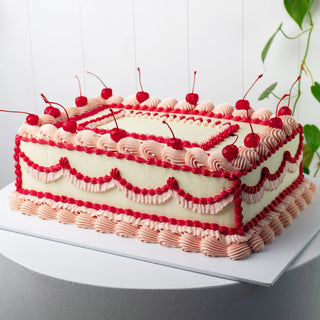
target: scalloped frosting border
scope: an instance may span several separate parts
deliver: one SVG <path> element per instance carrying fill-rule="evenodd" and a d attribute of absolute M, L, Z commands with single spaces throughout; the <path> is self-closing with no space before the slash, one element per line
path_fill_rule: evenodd
<path fill-rule="evenodd" d="M 284 227 L 290 225 L 292 221 L 308 203 L 312 202 L 316 191 L 315 185 L 304 177 L 296 188 L 286 194 L 267 216 L 260 220 L 256 225 L 241 236 L 237 235 L 225 235 L 217 230 L 205 230 L 197 226 L 181 225 L 172 225 L 166 221 L 153 221 L 147 218 L 142 219 L 124 214 L 115 214 L 107 210 L 97 210 L 93 208 L 89 209 L 80 205 L 56 201 L 59 199 L 38 198 L 37 196 L 20 194 L 15 190 L 10 196 L 9 204 L 12 210 L 20 211 L 22 214 L 38 216 L 39 218 L 56 220 L 62 223 L 72 223 L 81 228 L 93 229 L 102 233 L 114 233 L 119 236 L 137 238 L 144 242 L 156 243 L 168 247 L 176 247 L 188 252 L 200 252 L 207 256 L 214 257 L 228 257 L 234 260 L 244 259 L 252 253 L 262 251 L 265 244 L 271 243 L 275 237 L 281 234 Z"/>
<path fill-rule="evenodd" d="M 173 177 L 169 177 L 166 184 L 155 189 L 140 188 L 131 184 L 131 183 L 121 177 L 120 171 L 116 168 L 111 169 L 110 173 L 102 177 L 93 177 L 85 176 L 70 166 L 67 157 L 62 157 L 58 164 L 48 167 L 41 166 L 33 162 L 22 152 L 20 154 L 20 165 L 23 168 L 36 179 L 44 183 L 52 182 L 59 179 L 63 176 L 71 183 L 78 188 L 88 192 L 104 192 L 115 187 L 126 197 L 135 202 L 150 204 L 161 204 L 173 197 L 179 205 L 186 209 L 202 214 L 217 214 L 228 204 L 233 201 L 233 197 L 234 188 L 230 187 L 219 194 L 212 197 L 196 197 L 186 192 L 178 186 L 178 181 Z"/>

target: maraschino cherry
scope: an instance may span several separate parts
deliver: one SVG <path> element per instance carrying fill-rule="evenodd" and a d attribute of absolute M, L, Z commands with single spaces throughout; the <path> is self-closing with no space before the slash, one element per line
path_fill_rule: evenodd
<path fill-rule="evenodd" d="M 276 116 L 270 119 L 269 119 L 268 123 L 269 127 L 280 129 L 282 129 L 283 123 L 281 119 L 277 116 L 278 114 L 278 108 L 280 104 L 283 99 L 289 96 L 289 94 L 285 94 L 279 101 L 276 108 L 276 113 L 275 111 Z"/>
<path fill-rule="evenodd" d="M 49 115 L 55 118 L 58 118 L 61 114 L 60 110 L 57 108 L 53 107 L 46 97 L 42 94 L 41 95 L 41 96 L 45 102 L 49 104 L 49 106 L 45 108 L 44 113 L 45 114 Z"/>
<path fill-rule="evenodd" d="M 47 103 L 52 107 L 51 105 L 54 104 L 59 106 L 62 107 L 66 114 L 67 118 L 68 119 L 64 121 L 62 125 L 62 128 L 66 131 L 71 133 L 75 133 L 77 129 L 77 124 L 75 120 L 70 120 L 68 113 L 64 106 L 56 102 L 50 101 L 47 99 L 45 95 L 41 93 L 41 96 L 45 103 Z M 58 110 L 60 113 L 59 109 Z"/>
<path fill-rule="evenodd" d="M 237 110 L 246 110 L 249 123 L 251 129 L 251 133 L 247 134 L 244 139 L 244 143 L 246 147 L 250 148 L 254 148 L 257 147 L 260 141 L 260 137 L 258 134 L 254 133 L 251 122 L 250 116 L 249 114 L 250 104 L 248 100 L 245 100 L 245 98 L 249 92 L 255 84 L 263 75 L 264 74 L 260 74 L 257 78 L 249 88 L 245 94 L 242 99 L 237 101 L 235 106 Z"/>
<path fill-rule="evenodd" d="M 193 84 L 192 92 L 187 94 L 185 99 L 186 99 L 187 102 L 192 105 L 196 106 L 198 102 L 199 98 L 199 95 L 196 93 L 194 93 L 195 81 L 196 73 L 198 72 L 194 71 L 194 75 Z"/>
<path fill-rule="evenodd" d="M 238 135 L 236 134 L 232 134 L 236 136 L 236 137 L 235 141 L 231 144 L 230 145 L 226 145 L 222 150 L 222 154 L 226 160 L 231 161 L 237 157 L 239 153 L 239 149 L 238 148 L 235 144 L 238 138 Z"/>
<path fill-rule="evenodd" d="M 141 72 L 139 67 L 137 68 L 139 75 L 139 81 L 141 89 L 142 90 L 136 93 L 136 98 L 139 103 L 142 103 L 148 99 L 149 99 L 149 94 L 147 92 L 143 91 L 143 89 L 141 81 Z"/>
<path fill-rule="evenodd" d="M 294 85 L 300 80 L 301 76 L 298 76 L 298 77 L 295 81 L 291 86 L 290 88 L 288 102 L 287 106 L 282 106 L 279 110 L 277 114 L 279 116 L 285 115 L 289 115 L 289 117 L 292 113 L 291 109 L 289 108 L 291 95 L 292 90 Z"/>
<path fill-rule="evenodd" d="M 14 111 L 2 109 L 0 109 L 0 112 L 14 113 L 27 114 L 26 121 L 26 123 L 33 126 L 37 126 L 39 122 L 39 117 L 38 115 L 23 111 Z"/>
<path fill-rule="evenodd" d="M 264 74 L 260 74 L 258 77 L 249 88 L 245 94 L 242 99 L 237 101 L 235 107 L 238 110 L 249 110 L 250 108 L 250 104 L 248 100 L 245 100 L 245 98 L 249 92 L 255 84 L 263 75 Z"/>
<path fill-rule="evenodd" d="M 116 142 L 117 142 L 123 138 L 127 137 L 128 135 L 128 134 L 124 129 L 120 129 L 117 123 L 117 121 L 115 117 L 114 113 L 112 109 L 110 109 L 110 111 L 116 124 L 116 128 L 113 128 L 110 132 L 110 137 Z"/>
<path fill-rule="evenodd" d="M 82 96 L 81 86 L 80 81 L 77 75 L 75 75 L 76 78 L 78 82 L 79 86 L 80 96 L 79 96 L 75 99 L 75 103 L 77 107 L 82 107 L 86 105 L 87 105 L 88 101 L 87 97 L 86 96 Z"/>
<path fill-rule="evenodd" d="M 172 129 L 166 121 L 162 121 L 162 123 L 167 125 L 172 134 L 173 137 L 168 140 L 167 145 L 172 148 L 176 150 L 183 150 L 183 143 L 181 139 L 176 138 Z"/>
<path fill-rule="evenodd" d="M 102 79 L 95 74 L 91 72 L 87 71 L 87 73 L 92 75 L 98 79 L 102 84 L 104 87 L 101 91 L 101 97 L 106 100 L 110 98 L 111 97 L 113 93 L 111 88 L 108 88 L 105 84 Z"/>

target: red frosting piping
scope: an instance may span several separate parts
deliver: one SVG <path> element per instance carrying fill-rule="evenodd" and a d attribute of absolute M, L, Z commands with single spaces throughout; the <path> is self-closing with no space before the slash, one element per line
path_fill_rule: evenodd
<path fill-rule="evenodd" d="M 117 181 L 124 187 L 128 190 L 132 191 L 136 194 L 148 195 L 160 195 L 170 190 L 175 190 L 179 196 L 183 197 L 186 201 L 190 201 L 196 204 L 213 204 L 219 202 L 227 197 L 234 192 L 234 187 L 230 187 L 226 190 L 224 190 L 219 194 L 212 197 L 196 197 L 186 192 L 182 189 L 178 187 L 178 181 L 173 177 L 169 177 L 166 184 L 159 188 L 153 189 L 140 188 L 131 184 L 125 179 L 121 177 L 120 171 L 116 168 L 111 169 L 110 174 L 102 177 L 93 177 L 86 176 L 77 171 L 76 169 L 71 167 L 66 157 L 60 158 L 59 163 L 55 165 L 48 167 L 44 167 L 37 164 L 32 161 L 22 152 L 21 152 L 19 157 L 25 161 L 27 165 L 40 172 L 46 172 L 46 173 L 58 171 L 62 169 L 67 169 L 71 175 L 75 176 L 79 180 L 81 180 L 87 183 L 98 184 L 102 184 L 113 180 Z"/>

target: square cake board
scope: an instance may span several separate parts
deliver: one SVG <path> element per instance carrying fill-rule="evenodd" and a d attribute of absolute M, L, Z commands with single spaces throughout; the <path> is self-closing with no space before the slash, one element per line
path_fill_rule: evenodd
<path fill-rule="evenodd" d="M 187 253 L 177 248 L 169 248 L 156 244 L 144 243 L 137 239 L 123 238 L 114 234 L 100 233 L 90 229 L 82 229 L 72 225 L 66 225 L 50 220 L 43 220 L 39 218 L 25 215 L 11 210 L 8 205 L 8 197 L 14 189 L 14 182 L 0 190 L 0 201 L 2 208 L 0 215 L 0 229 L 80 247 L 91 249 L 135 259 L 213 276 L 265 286 L 272 286 L 291 263 L 315 236 L 320 229 L 320 216 L 319 212 L 320 204 L 319 191 L 316 195 L 314 202 L 307 206 L 289 227 L 285 228 L 282 234 L 274 239 L 272 243 L 265 246 L 262 252 L 252 254 L 244 260 L 234 261 L 228 258 L 211 258 L 198 253 Z"/>

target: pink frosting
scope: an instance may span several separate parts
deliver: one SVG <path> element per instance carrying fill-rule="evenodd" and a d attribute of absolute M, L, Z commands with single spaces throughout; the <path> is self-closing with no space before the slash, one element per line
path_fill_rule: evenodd
<path fill-rule="evenodd" d="M 276 139 L 272 136 L 265 133 L 259 133 L 260 139 L 260 143 L 264 144 L 268 149 L 270 149 L 276 147 L 278 143 Z"/>
<path fill-rule="evenodd" d="M 109 133 L 102 135 L 98 138 L 97 143 L 97 147 L 104 150 L 115 151 L 117 151 L 117 143 L 111 138 Z"/>
<path fill-rule="evenodd" d="M 185 163 L 185 159 L 186 151 L 185 149 L 181 150 L 176 150 L 168 146 L 163 148 L 162 155 L 163 160 L 167 161 L 170 163 L 177 165 L 184 165 Z"/>
<path fill-rule="evenodd" d="M 230 162 L 223 157 L 221 153 L 222 152 L 216 152 L 212 153 L 208 158 L 208 164 L 211 169 L 215 171 L 238 171 L 238 169 Z"/>
<path fill-rule="evenodd" d="M 19 210 L 22 214 L 29 215 L 37 215 L 37 211 L 38 207 L 36 204 L 31 201 L 26 200 L 21 203 Z"/>
<path fill-rule="evenodd" d="M 130 137 L 126 137 L 119 140 L 119 142 L 117 144 L 117 148 L 119 152 L 127 154 L 139 155 L 140 154 L 139 150 L 141 143 L 141 141 L 137 139 Z"/>
<path fill-rule="evenodd" d="M 38 131 L 39 127 L 37 126 L 33 126 L 26 123 L 24 123 L 20 128 L 18 132 L 18 134 L 19 134 L 26 137 L 31 138 L 36 138 L 38 134 Z"/>
<path fill-rule="evenodd" d="M 218 240 L 212 236 L 207 236 L 201 240 L 200 247 L 200 251 L 207 256 L 214 257 L 222 257 L 227 255 L 227 245 Z"/>
<path fill-rule="evenodd" d="M 246 258 L 251 252 L 251 250 L 248 244 L 246 243 L 238 243 L 240 244 L 235 243 L 230 245 L 229 245 L 227 249 L 227 256 L 233 260 L 241 260 Z"/>
<path fill-rule="evenodd" d="M 76 216 L 76 215 L 69 210 L 68 209 L 60 208 L 57 213 L 57 220 L 62 223 L 67 224 L 73 224 L 75 222 Z"/>
<path fill-rule="evenodd" d="M 203 101 L 196 106 L 195 110 L 201 111 L 210 112 L 214 109 L 214 106 L 212 102 L 206 100 L 204 101 Z"/>
<path fill-rule="evenodd" d="M 152 97 L 148 99 L 141 104 L 141 106 L 156 107 L 161 101 L 160 99 L 155 97 Z"/>
<path fill-rule="evenodd" d="M 38 213 L 40 218 L 45 219 L 56 219 L 56 210 L 47 204 L 41 204 L 38 209 Z"/>
<path fill-rule="evenodd" d="M 196 107 L 190 104 L 185 100 L 182 100 L 180 101 L 175 105 L 174 109 L 187 110 L 192 110 Z"/>
<path fill-rule="evenodd" d="M 9 197 L 9 207 L 10 209 L 15 211 L 19 211 L 22 201 L 18 195 L 18 192 L 15 191 L 11 193 Z"/>
<path fill-rule="evenodd" d="M 52 140 L 54 137 L 57 130 L 57 129 L 54 125 L 50 124 L 43 124 L 39 129 L 38 133 L 38 137 L 41 139 L 47 140 Z"/>
<path fill-rule="evenodd" d="M 263 250 L 264 246 L 264 242 L 262 238 L 256 233 L 254 233 L 248 241 L 248 243 L 250 247 L 253 252 L 259 252 Z"/>
<path fill-rule="evenodd" d="M 179 245 L 179 235 L 167 230 L 161 230 L 158 236 L 158 241 L 160 245 L 168 247 L 178 247 Z"/>
<path fill-rule="evenodd" d="M 270 226 L 274 232 L 275 236 L 279 236 L 283 231 L 284 228 L 278 216 L 275 216 L 270 223 Z"/>
<path fill-rule="evenodd" d="M 179 239 L 179 245 L 182 249 L 183 251 L 188 252 L 200 252 L 200 248 L 199 246 L 200 242 L 200 238 L 188 233 L 185 233 L 181 235 Z"/>
<path fill-rule="evenodd" d="M 253 149 L 252 148 L 248 148 L 244 146 L 240 146 L 239 149 L 239 155 L 247 159 L 250 163 L 254 163 L 258 161 L 260 158 L 259 154 Z"/>
<path fill-rule="evenodd" d="M 266 144 L 259 142 L 258 146 L 255 148 L 254 149 L 259 155 L 260 156 L 266 156 L 268 154 L 269 150 L 269 149 L 266 145 Z"/>
<path fill-rule="evenodd" d="M 272 113 L 269 109 L 265 109 L 263 108 L 261 109 L 257 109 L 259 110 L 254 111 L 251 117 L 253 119 L 258 119 L 262 121 L 267 120 L 271 117 Z"/>
<path fill-rule="evenodd" d="M 113 233 L 114 231 L 115 226 L 115 222 L 111 220 L 106 217 L 101 215 L 102 216 L 97 217 L 97 218 L 94 223 L 94 229 L 99 232 L 104 233 Z"/>
<path fill-rule="evenodd" d="M 75 144 L 75 138 L 76 134 L 65 131 L 63 128 L 59 128 L 56 132 L 54 136 L 54 140 L 59 143 L 64 143 Z"/>
<path fill-rule="evenodd" d="M 104 100 L 105 102 L 105 104 L 120 104 L 122 103 L 124 99 L 120 96 L 116 95 L 114 95 L 112 96 L 106 100 Z"/>
<path fill-rule="evenodd" d="M 249 169 L 251 165 L 249 159 L 246 159 L 248 158 L 244 156 L 239 154 L 236 158 L 231 161 L 232 165 L 238 169 L 239 170 L 247 170 Z"/>
<path fill-rule="evenodd" d="M 138 231 L 138 235 L 137 235 L 139 239 L 140 240 L 144 242 L 151 243 L 157 243 L 158 232 L 154 230 L 147 226 L 142 226 Z"/>
<path fill-rule="evenodd" d="M 293 130 L 297 129 L 299 125 L 295 119 L 292 116 L 286 115 L 282 116 L 280 116 L 281 119 L 283 123 L 289 125 Z"/>
<path fill-rule="evenodd" d="M 173 109 L 177 103 L 178 101 L 176 99 L 172 98 L 167 98 L 163 100 L 158 104 L 157 108 L 158 107 L 159 108 L 169 109 Z"/>
<path fill-rule="evenodd" d="M 145 140 L 140 146 L 139 151 L 142 157 L 146 158 L 150 158 L 161 159 L 164 146 L 164 145 L 158 142 L 151 140 Z"/>
<path fill-rule="evenodd" d="M 239 116 L 240 118 L 244 118 L 248 116 L 247 111 L 242 109 L 241 110 L 235 109 L 232 113 L 232 114 L 234 117 Z M 250 117 L 252 115 L 253 111 L 253 110 L 251 107 L 248 111 Z"/>
<path fill-rule="evenodd" d="M 194 148 L 188 149 L 185 156 L 185 163 L 189 166 L 195 168 L 207 168 L 208 166 L 208 155 L 203 149 L 194 147 L 196 148 Z"/>
<path fill-rule="evenodd" d="M 79 227 L 82 228 L 88 229 L 92 229 L 94 226 L 94 218 L 92 217 L 88 214 L 84 212 L 81 212 L 76 218 L 75 224 Z"/>
<path fill-rule="evenodd" d="M 283 141 L 286 139 L 286 135 L 282 129 L 280 129 L 269 127 L 265 127 L 261 133 L 272 137 L 276 139 L 278 142 Z"/>
<path fill-rule="evenodd" d="M 119 221 L 115 226 L 115 233 L 120 236 L 123 237 L 135 237 L 137 233 L 138 228 L 134 226 L 127 222 L 123 221 Z"/>
<path fill-rule="evenodd" d="M 275 236 L 274 232 L 270 226 L 268 225 L 266 225 L 262 230 L 260 234 L 260 235 L 263 240 L 265 244 L 269 244 L 269 243 L 273 242 Z"/>
<path fill-rule="evenodd" d="M 225 116 L 231 114 L 233 114 L 231 113 L 235 110 L 233 108 L 230 104 L 226 103 L 222 103 L 224 104 L 220 104 L 214 108 L 214 113 L 217 114 L 222 114 L 220 115 Z"/>
<path fill-rule="evenodd" d="M 97 134 L 90 130 L 82 130 L 78 132 L 75 138 L 75 140 L 76 144 L 80 145 L 83 147 L 87 147 L 92 148 L 96 147 L 99 136 Z"/>
<path fill-rule="evenodd" d="M 290 214 L 289 215 L 288 211 L 284 210 L 282 211 L 281 212 L 279 218 L 283 226 L 285 227 L 291 224 L 292 222 L 292 218 Z"/>
<path fill-rule="evenodd" d="M 71 106 L 73 107 L 67 107 L 66 109 L 68 113 L 69 117 L 74 117 L 72 116 L 79 115 L 81 113 L 81 109 L 75 106 Z M 66 117 L 65 112 L 62 112 L 61 115 L 63 115 L 64 120 L 66 120 Z"/>
<path fill-rule="evenodd" d="M 139 104 L 139 103 L 136 98 L 136 95 L 132 95 L 130 96 L 123 101 L 122 103 L 124 106 L 129 105 L 134 106 Z"/>
<path fill-rule="evenodd" d="M 52 116 L 47 114 L 44 114 L 39 117 L 40 119 L 39 118 L 40 122 L 40 125 L 48 124 L 52 124 L 56 123 L 56 119 Z"/>

